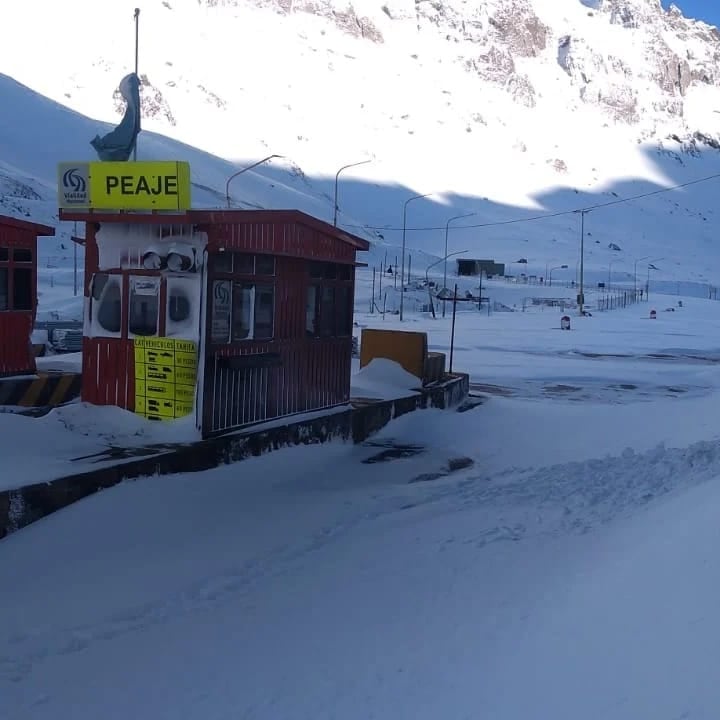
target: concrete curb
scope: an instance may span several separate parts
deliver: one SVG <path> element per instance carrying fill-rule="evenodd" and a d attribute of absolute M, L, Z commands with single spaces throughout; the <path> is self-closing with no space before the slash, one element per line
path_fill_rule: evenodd
<path fill-rule="evenodd" d="M 304 444 L 317 444 L 339 439 L 359 444 L 378 431 L 393 419 L 422 408 L 430 407 L 444 409 L 460 404 L 469 394 L 469 375 L 453 374 L 441 382 L 418 391 L 414 395 L 387 401 L 369 401 L 357 407 L 310 419 L 301 420 L 262 430 L 248 430 L 169 448 L 158 448 L 155 453 L 109 466 L 67 476 L 45 483 L 31 485 L 0 493 L 0 538 L 90 495 L 126 480 L 150 476 L 203 471 L 283 448 Z"/>
<path fill-rule="evenodd" d="M 59 373 L 40 373 L 26 377 L 7 379 L 0 379 L 0 405 L 28 407 L 56 407 L 79 397 L 81 390 L 81 375 L 77 373 Z"/>

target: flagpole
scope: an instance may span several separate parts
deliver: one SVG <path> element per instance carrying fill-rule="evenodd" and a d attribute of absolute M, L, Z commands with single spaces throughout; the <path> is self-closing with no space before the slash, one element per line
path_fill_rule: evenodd
<path fill-rule="evenodd" d="M 139 67 L 139 22 L 140 8 L 135 8 L 134 12 L 135 30 L 135 73 L 138 83 L 140 82 L 138 73 Z M 133 150 L 133 160 L 137 162 L 137 136 L 135 139 Z M 138 107 L 137 112 L 141 113 L 140 107 Z"/>

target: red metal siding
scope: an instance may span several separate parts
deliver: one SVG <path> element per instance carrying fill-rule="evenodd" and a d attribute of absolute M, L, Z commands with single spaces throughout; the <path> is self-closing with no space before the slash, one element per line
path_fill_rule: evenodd
<path fill-rule="evenodd" d="M 85 261 L 84 284 L 84 291 L 85 297 L 89 297 L 90 291 L 90 284 L 94 273 L 98 272 L 99 268 L 99 252 L 95 237 L 96 231 L 94 223 L 86 223 Z"/>
<path fill-rule="evenodd" d="M 135 406 L 135 383 L 134 350 L 133 341 L 114 338 L 92 338 L 84 337 L 83 342 L 83 359 L 82 400 L 98 405 L 113 405 L 133 411 Z"/>
<path fill-rule="evenodd" d="M 28 312 L 0 312 L 0 376 L 11 376 L 17 374 L 35 373 L 36 369 L 35 361 L 30 345 L 30 341 L 33 325 L 32 314 Z"/>
<path fill-rule="evenodd" d="M 35 359 L 31 347 L 31 336 L 34 324 L 35 310 L 37 303 L 37 243 L 36 232 L 52 230 L 41 226 L 36 227 L 29 223 L 0 218 L 0 248 L 20 248 L 32 250 L 32 263 L 18 263 L 17 268 L 31 268 L 31 310 L 0 310 L 0 375 L 9 376 L 16 374 L 36 373 Z M 16 265 L 12 260 L 12 252 L 7 262 L 0 262 L 0 267 L 8 269 L 8 296 L 11 300 L 13 293 L 13 269 Z"/>
<path fill-rule="evenodd" d="M 307 288 L 309 283 L 307 260 L 288 257 L 278 257 L 276 268 L 275 339 L 267 341 L 247 341 L 235 344 L 210 346 L 206 359 L 203 418 L 205 433 L 218 432 L 242 425 L 330 407 L 349 401 L 352 337 L 307 337 L 305 330 L 305 313 Z M 279 366 L 236 369 L 222 366 L 219 358 L 243 357 L 276 352 L 279 356 Z M 211 274 L 210 285 L 215 276 Z M 211 325 L 208 317 L 207 328 Z"/>
<path fill-rule="evenodd" d="M 350 384 L 351 340 L 343 337 L 322 340 L 276 341 L 244 347 L 242 351 L 231 350 L 210 355 L 206 360 L 205 381 L 205 406 L 203 410 L 203 429 L 208 434 L 299 413 L 318 410 L 343 404 L 349 400 Z M 280 367 L 260 367 L 239 370 L 220 366 L 218 360 L 222 357 L 234 357 L 273 352 L 280 354 Z"/>
<path fill-rule="evenodd" d="M 345 263 L 355 263 L 355 248 L 342 240 L 305 225 L 294 222 L 278 222 L 251 222 L 225 223 L 202 228 L 208 233 L 208 248 L 210 252 L 221 249 L 272 254 L 280 256 L 302 257 L 306 259 L 321 260 Z"/>

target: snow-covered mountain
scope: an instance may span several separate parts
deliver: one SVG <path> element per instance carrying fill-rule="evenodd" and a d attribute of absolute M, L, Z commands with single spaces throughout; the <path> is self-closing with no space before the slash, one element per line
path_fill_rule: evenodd
<path fill-rule="evenodd" d="M 335 171 L 349 162 L 372 161 L 342 173 L 339 202 L 341 225 L 375 238 L 380 252 L 400 242 L 404 200 L 416 193 L 433 193 L 408 209 L 408 245 L 439 256 L 443 251 L 445 221 L 456 214 L 475 214 L 454 224 L 451 246 L 510 263 L 522 256 L 539 267 L 549 262 L 576 264 L 579 224 L 577 215 L 492 227 L 469 227 L 603 204 L 720 173 L 716 109 L 720 111 L 720 32 L 707 24 L 685 18 L 675 6 L 665 11 L 658 0 L 485 0 L 479 3 L 395 0 L 145 0 L 140 9 L 140 53 L 144 126 L 139 145 L 141 158 L 180 157 L 191 160 L 197 205 L 223 205 L 226 178 L 235 168 L 275 152 L 285 157 L 235 179 L 230 195 L 235 206 L 298 207 L 330 220 Z M 71 7 L 53 0 L 26 0 L 3 9 L 4 26 L 18 28 L 0 46 L 0 71 L 28 87 L 0 82 L 0 213 L 53 215 L 55 162 L 95 157 L 88 141 L 103 128 L 99 121 L 117 123 L 122 111 L 116 85 L 134 65 L 134 0 L 76 0 Z M 650 253 L 671 258 L 665 272 L 680 279 L 714 280 L 717 180 L 597 211 L 586 219 L 590 241 L 588 267 L 626 262 Z M 29 88 L 81 114 L 72 114 L 29 93 Z"/>

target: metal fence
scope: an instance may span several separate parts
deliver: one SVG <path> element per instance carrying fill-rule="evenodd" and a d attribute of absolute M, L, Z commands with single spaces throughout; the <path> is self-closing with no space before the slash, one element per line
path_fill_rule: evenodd
<path fill-rule="evenodd" d="M 597 299 L 596 304 L 597 311 L 608 311 L 618 309 L 622 309 L 639 302 L 642 296 L 642 290 L 627 290 L 624 291 L 608 293 Z"/>

